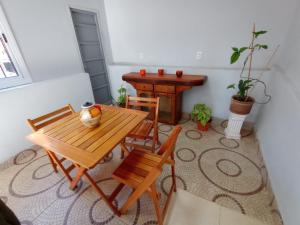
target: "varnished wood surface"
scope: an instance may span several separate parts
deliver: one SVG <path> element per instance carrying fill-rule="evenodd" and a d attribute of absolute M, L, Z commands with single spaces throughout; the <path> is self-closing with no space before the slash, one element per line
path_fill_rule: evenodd
<path fill-rule="evenodd" d="M 137 73 L 131 72 L 133 73 L 124 74 L 122 77 L 123 80 L 129 82 L 145 83 L 154 84 L 166 84 L 182 86 L 199 86 L 204 84 L 207 79 L 207 76 L 203 75 L 184 75 L 180 78 L 179 78 L 174 74 L 165 74 L 162 76 L 158 76 L 158 74 L 152 73 L 148 73 L 147 72 L 145 76 L 142 76 L 138 73 Z"/>
<path fill-rule="evenodd" d="M 154 117 L 150 120 L 145 120 L 138 125 L 128 136 L 133 138 L 146 140 L 147 139 L 152 139 L 152 151 L 154 152 L 155 148 L 155 144 L 159 142 L 158 137 L 158 113 L 160 100 L 158 96 L 158 98 L 149 98 L 137 97 L 127 96 L 126 99 L 126 108 L 129 109 L 133 107 L 138 107 L 138 109 L 141 109 L 141 107 L 147 107 L 152 116 Z M 153 128 L 153 134 L 151 137 L 150 134 Z"/>
<path fill-rule="evenodd" d="M 34 143 L 52 151 L 53 152 L 83 167 L 88 169 L 93 167 L 102 159 L 117 145 L 141 122 L 147 117 L 148 113 L 136 110 L 125 109 L 108 106 L 102 106 L 102 116 L 100 126 L 96 128 L 86 128 L 81 122 L 79 118 L 79 113 L 75 113 L 47 126 L 42 128 L 26 137 Z"/>
<path fill-rule="evenodd" d="M 134 190 L 129 196 L 127 200 L 121 208 L 119 213 L 123 214 L 138 200 L 143 193 L 148 192 L 152 198 L 157 216 L 158 224 L 163 225 L 163 223 L 172 194 L 176 189 L 175 163 L 174 156 L 174 150 L 178 136 L 182 129 L 180 126 L 176 126 L 167 140 L 161 147 L 158 154 L 151 153 L 144 149 L 140 148 L 138 149 L 134 148 L 114 172 L 112 177 L 120 183 L 110 196 L 109 200 L 112 202 L 125 185 L 130 187 Z M 160 194 L 156 188 L 156 181 L 161 174 L 164 164 L 171 164 L 172 182 L 170 190 L 168 193 L 166 203 L 162 211 L 160 205 Z"/>

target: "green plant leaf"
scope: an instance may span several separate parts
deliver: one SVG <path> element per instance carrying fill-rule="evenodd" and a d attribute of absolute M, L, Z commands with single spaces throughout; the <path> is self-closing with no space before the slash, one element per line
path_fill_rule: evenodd
<path fill-rule="evenodd" d="M 231 84 L 227 86 L 227 89 L 235 89 L 235 84 Z"/>
<path fill-rule="evenodd" d="M 266 49 L 268 49 L 268 45 L 261 45 L 261 48 Z"/>
<path fill-rule="evenodd" d="M 254 32 L 255 38 L 256 38 L 261 35 L 267 33 L 267 31 L 263 30 L 261 31 Z"/>
<path fill-rule="evenodd" d="M 231 57 L 231 64 L 233 64 L 239 59 L 240 55 L 240 53 L 238 52 L 233 52 L 232 56 Z"/>
<path fill-rule="evenodd" d="M 243 47 L 239 49 L 239 53 L 241 53 L 248 49 L 248 47 Z"/>
<path fill-rule="evenodd" d="M 240 50 L 238 48 L 234 47 L 232 47 L 232 49 L 234 52 L 238 52 Z"/>

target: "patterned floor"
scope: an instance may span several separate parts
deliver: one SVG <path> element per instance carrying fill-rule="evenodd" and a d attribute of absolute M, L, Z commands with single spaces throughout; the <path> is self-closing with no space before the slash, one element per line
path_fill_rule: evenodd
<path fill-rule="evenodd" d="M 266 169 L 263 162 L 255 136 L 251 131 L 243 130 L 243 139 L 239 141 L 225 139 L 223 130 L 226 125 L 226 121 L 214 119 L 211 129 L 205 133 L 197 131 L 195 122 L 190 120 L 180 121 L 183 128 L 176 146 L 176 169 L 178 186 L 196 195 L 224 206 L 254 217 L 271 225 L 278 225 L 282 224 L 281 216 L 276 206 L 276 202 L 272 193 Z M 84 182 L 80 182 L 79 188 L 74 192 L 68 190 L 68 184 L 61 174 L 55 174 L 52 170 L 47 157 L 43 151 L 37 148 L 32 148 L 24 151 L 0 166 L 0 198 L 10 206 L 20 219 L 23 225 L 51 225 L 86 225 L 91 224 L 102 225 L 107 224 L 116 225 L 135 224 L 145 225 L 156 224 L 154 211 L 150 200 L 147 195 L 143 196 L 137 204 L 125 215 L 119 218 L 113 215 L 108 208 L 98 197 L 92 188 Z M 120 162 L 119 151 L 117 147 L 109 158 L 99 164 L 91 173 L 106 193 L 110 194 L 117 184 L 109 177 Z M 170 185 L 170 175 L 169 168 L 166 168 L 158 184 L 164 194 Z M 161 143 L 165 140 L 173 127 L 161 123 L 159 127 Z M 131 191 L 127 189 L 120 194 L 115 203 L 120 206 Z M 162 203 L 165 199 L 165 195 L 163 194 Z M 146 145 L 152 144 L 146 141 Z"/>

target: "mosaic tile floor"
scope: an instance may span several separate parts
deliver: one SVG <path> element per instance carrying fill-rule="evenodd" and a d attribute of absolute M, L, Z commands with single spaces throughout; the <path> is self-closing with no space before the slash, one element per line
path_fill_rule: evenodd
<path fill-rule="evenodd" d="M 260 153 L 258 144 L 253 133 L 247 130 L 243 130 L 243 139 L 239 141 L 225 139 L 223 130 L 226 125 L 226 121 L 214 119 L 211 129 L 205 133 L 197 131 L 195 122 L 190 120 L 180 121 L 183 129 L 179 137 L 175 152 L 177 183 L 179 187 L 195 195 L 256 218 L 270 225 L 278 225 L 282 224 L 281 216 L 276 206 L 276 202 L 272 193 L 266 170 Z M 133 225 L 139 224 L 144 225 L 156 224 L 156 217 L 150 200 L 146 194 L 129 210 L 127 215 L 120 217 L 114 216 L 90 186 L 84 182 L 80 182 L 79 188 L 74 192 L 68 190 L 68 184 L 61 174 L 54 173 L 43 150 L 34 147 L 24 151 L 0 166 L 0 198 L 10 206 L 24 225 L 51 225 L 86 225 L 90 224 Z M 91 171 L 91 175 L 95 178 L 106 193 L 110 194 L 117 184 L 109 176 L 121 161 L 119 155 L 119 151 L 117 147 L 110 156 Z M 158 184 L 157 184 L 164 194 L 170 184 L 170 175 L 169 168 L 166 168 Z M 160 142 L 164 141 L 172 129 L 171 125 L 160 124 Z M 131 190 L 127 189 L 120 194 L 115 203 L 120 206 L 126 199 Z M 166 195 L 162 194 L 162 203 Z M 146 145 L 152 144 L 146 141 Z"/>

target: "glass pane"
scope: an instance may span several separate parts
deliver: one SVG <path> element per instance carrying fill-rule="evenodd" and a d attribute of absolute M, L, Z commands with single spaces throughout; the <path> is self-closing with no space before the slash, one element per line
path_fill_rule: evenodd
<path fill-rule="evenodd" d="M 159 117 L 160 121 L 171 122 L 172 120 L 172 98 L 168 96 L 162 95 L 160 95 L 160 102 L 159 113 Z"/>
<path fill-rule="evenodd" d="M 0 37 L 0 78 L 6 78 L 19 76 L 12 61 L 7 47 L 2 37 Z"/>

